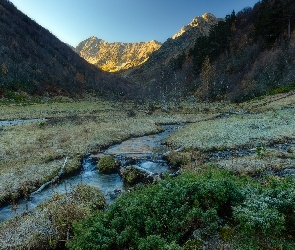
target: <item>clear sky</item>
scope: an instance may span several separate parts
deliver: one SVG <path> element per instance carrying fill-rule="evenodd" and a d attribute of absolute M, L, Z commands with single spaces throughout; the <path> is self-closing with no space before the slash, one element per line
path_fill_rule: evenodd
<path fill-rule="evenodd" d="M 80 42 L 92 36 L 95 36 L 108 42 L 142 42 L 156 40 L 161 42 L 165 41 L 176 33 L 184 26 L 191 22 L 194 17 L 200 16 L 207 12 L 213 14 L 217 17 L 223 17 L 235 10 L 236 13 L 245 7 L 253 7 L 258 0 L 10 0 L 16 7 L 38 23 L 50 31 L 62 41 L 67 43 L 75 47 Z"/>

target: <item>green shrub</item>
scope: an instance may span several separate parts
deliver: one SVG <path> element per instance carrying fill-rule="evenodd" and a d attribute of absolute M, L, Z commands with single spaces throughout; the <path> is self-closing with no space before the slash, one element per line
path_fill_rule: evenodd
<path fill-rule="evenodd" d="M 210 240 L 210 235 L 219 235 L 220 240 L 230 245 L 234 249 L 295 249 L 295 192 L 294 188 L 295 180 L 290 178 L 281 179 L 274 177 L 268 177 L 258 182 L 252 180 L 248 177 L 236 177 L 231 173 L 224 170 L 212 169 L 207 169 L 197 174 L 185 173 L 176 178 L 167 178 L 154 185 L 140 186 L 130 193 L 125 193 L 118 199 L 105 211 L 74 225 L 75 239 L 67 246 L 72 249 L 203 249 L 205 242 Z"/>
<path fill-rule="evenodd" d="M 105 156 L 100 159 L 97 168 L 98 166 L 98 170 L 102 173 L 107 173 L 105 174 L 111 173 L 115 173 L 117 171 L 116 167 L 116 163 L 114 157 L 110 155 L 106 156 Z"/>
<path fill-rule="evenodd" d="M 73 242 L 69 245 L 70 249 L 178 249 L 196 229 L 203 228 L 208 232 L 217 230 L 218 226 L 219 217 L 225 217 L 230 210 L 232 204 L 234 204 L 242 198 L 238 187 L 235 182 L 235 177 L 225 171 L 215 171 L 208 170 L 203 175 L 184 174 L 177 178 L 173 179 L 169 178 L 154 185 L 146 187 L 139 187 L 133 192 L 123 195 L 112 204 L 106 212 L 100 214 L 95 217 L 89 218 L 82 223 L 76 223 L 74 227 L 75 237 Z"/>
<path fill-rule="evenodd" d="M 295 214 L 295 193 L 294 188 L 295 180 L 286 178 L 282 180 L 274 177 L 268 179 L 265 185 L 255 188 L 246 187 L 243 191 L 245 198 L 244 202 L 233 208 L 233 216 L 238 224 L 238 231 L 240 236 L 240 240 L 239 244 L 250 246 L 263 246 L 267 245 L 275 247 L 277 249 L 294 249 L 295 245 L 294 241 L 289 242 L 288 238 L 293 239 L 295 235 L 295 226 L 294 222 Z"/>

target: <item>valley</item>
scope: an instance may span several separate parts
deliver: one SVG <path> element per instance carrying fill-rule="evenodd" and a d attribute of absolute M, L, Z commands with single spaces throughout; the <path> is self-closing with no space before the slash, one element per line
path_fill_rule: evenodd
<path fill-rule="evenodd" d="M 164 42 L 111 42 L 92 36 L 73 47 L 59 40 L 56 36 L 19 10 L 8 0 L 0 0 L 0 249 L 98 249 L 181 250 L 204 249 L 249 250 L 295 249 L 295 16 L 295 0 L 263 0 L 238 12 L 232 11 L 223 18 L 207 13 L 196 17 Z M 81 32 L 93 23 L 88 23 L 87 27 L 78 25 L 75 32 Z M 142 30 L 142 23 L 129 19 L 135 24 Z M 125 17 L 119 21 L 126 25 L 129 17 Z M 92 18 L 100 16 L 96 11 Z M 133 29 L 130 36 L 137 32 Z"/>
<path fill-rule="evenodd" d="M 162 110 L 161 105 L 155 105 L 152 112 L 149 105 L 138 106 L 131 102 L 121 103 L 103 101 L 95 99 L 76 102 L 54 102 L 24 105 L 6 104 L 1 106 L 1 117 L 10 120 L 45 118 L 46 120 L 9 126 L 2 126 L 1 141 L 3 146 L 1 152 L 1 204 L 10 203 L 17 209 L 18 199 L 27 197 L 47 181 L 53 178 L 60 169 L 66 157 L 68 158 L 62 179 L 80 171 L 82 158 L 91 154 L 99 160 L 102 156 L 100 152 L 109 146 L 123 141 L 129 138 L 162 132 L 161 124 L 170 124 L 187 123 L 187 125 L 179 129 L 165 139 L 165 144 L 170 145 L 171 153 L 166 152 L 165 158 L 170 166 L 183 172 L 198 173 L 212 166 L 232 171 L 238 175 L 262 176 L 268 173 L 277 173 L 283 170 L 294 172 L 295 123 L 293 123 L 295 103 L 295 92 L 268 97 L 260 100 L 237 104 L 225 103 L 210 103 L 209 107 L 204 103 L 190 103 L 185 101 L 176 106 L 171 106 L 169 112 Z M 37 208 L 31 212 L 4 223 L 0 230 L 1 235 L 6 235 L 16 221 L 21 226 L 16 232 L 20 235 L 21 230 L 27 230 L 27 220 L 37 220 L 42 213 L 42 209 Z M 33 235 L 26 237 L 13 236 L 15 244 L 27 245 L 40 243 Z M 227 157 L 221 152 L 237 152 L 242 149 L 253 152 L 242 157 L 234 153 Z M 3 238 L 0 245 L 9 246 Z M 60 235 L 53 234 L 49 236 L 58 239 Z M 220 157 L 210 157 L 209 155 L 217 155 L 219 151 Z M 38 226 L 33 230 L 41 230 Z M 132 109 L 132 116 L 128 115 Z M 7 169 L 6 165 L 13 166 Z"/>

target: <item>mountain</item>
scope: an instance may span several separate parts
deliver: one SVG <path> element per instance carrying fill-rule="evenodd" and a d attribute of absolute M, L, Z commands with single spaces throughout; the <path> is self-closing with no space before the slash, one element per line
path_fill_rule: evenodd
<path fill-rule="evenodd" d="M 200 34 L 204 35 L 208 35 L 209 33 L 210 27 L 215 24 L 220 20 L 222 20 L 221 18 L 217 19 L 213 14 L 209 13 L 205 13 L 204 15 L 200 16 L 197 17 L 192 20 L 192 22 L 185 26 L 181 28 L 182 29 L 171 38 L 174 39 L 175 39 L 181 36 L 186 32 L 187 32 L 192 29 L 195 33 L 196 35 L 200 35 Z M 198 29 L 193 29 L 194 27 L 198 27 Z"/>
<path fill-rule="evenodd" d="M 283 92 L 295 88 L 295 18 L 293 14 L 295 10 L 295 0 L 268 0 L 259 2 L 252 7 L 247 7 L 237 13 L 233 12 L 222 19 L 218 19 L 209 13 L 194 19 L 189 25 L 185 26 L 176 34 L 162 45 L 160 49 L 153 53 L 145 64 L 118 73 L 123 76 L 142 85 L 139 95 L 153 100 L 159 98 L 164 102 L 169 99 L 177 101 L 181 97 L 192 94 L 202 100 L 226 100 L 239 102 L 254 98 L 262 95 Z"/>
<path fill-rule="evenodd" d="M 204 15 L 194 18 L 191 23 L 183 27 L 179 32 L 162 44 L 160 48 L 151 55 L 147 62 L 140 66 L 123 71 L 118 73 L 121 75 L 146 86 L 142 87 L 149 90 L 148 96 L 161 97 L 168 95 L 163 92 L 167 93 L 174 89 L 178 96 L 183 92 L 187 92 L 187 86 L 191 85 L 192 77 L 192 70 L 182 66 L 186 59 L 188 53 L 194 46 L 195 42 L 199 37 L 208 36 L 211 27 L 224 19 L 216 18 L 212 13 L 205 13 Z M 144 92 L 143 96 L 147 94 Z"/>
<path fill-rule="evenodd" d="M 6 97 L 11 99 L 15 99 L 21 96 L 32 95 L 58 95 L 77 96 L 88 92 L 105 95 L 116 95 L 124 93 L 129 94 L 136 89 L 134 84 L 113 74 L 107 73 L 88 63 L 78 55 L 67 45 L 59 40 L 47 30 L 42 27 L 21 12 L 10 2 L 6 0 L 0 0 L 0 97 Z"/>
<path fill-rule="evenodd" d="M 113 43 L 109 43 L 105 41 L 92 36 L 80 43 L 78 45 L 74 50 L 76 52 L 83 58 L 90 63 L 95 65 L 101 69 L 105 71 L 114 72 L 124 69 L 126 69 L 140 65 L 147 61 L 150 55 L 161 47 L 161 43 L 154 40 L 147 42 L 127 43 L 117 42 Z"/>

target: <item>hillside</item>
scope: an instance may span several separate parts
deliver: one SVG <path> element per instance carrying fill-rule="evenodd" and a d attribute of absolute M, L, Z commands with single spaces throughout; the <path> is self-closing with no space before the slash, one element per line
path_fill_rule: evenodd
<path fill-rule="evenodd" d="M 182 94 L 192 93 L 203 100 L 219 100 L 223 99 L 239 102 L 267 94 L 281 92 L 294 88 L 295 80 L 294 72 L 295 66 L 294 58 L 295 54 L 295 20 L 291 13 L 295 8 L 295 0 L 281 1 L 266 1 L 258 2 L 253 8 L 247 7 L 237 13 L 233 12 L 222 19 L 217 20 L 211 17 L 211 24 L 204 33 L 202 27 L 206 22 L 200 18 L 195 19 L 202 24 L 195 26 L 191 25 L 186 26 L 172 39 L 168 39 L 159 50 L 152 54 L 146 64 L 120 73 L 124 76 L 144 86 L 143 96 L 148 96 L 152 99 L 157 98 L 175 100 Z M 288 35 L 288 24 L 290 20 L 290 33 Z"/>
<path fill-rule="evenodd" d="M 183 66 L 190 49 L 193 47 L 197 38 L 203 36 L 207 36 L 212 26 L 216 24 L 223 19 L 216 18 L 213 14 L 205 13 L 204 15 L 194 18 L 191 23 L 183 27 L 179 32 L 162 44 L 161 48 L 153 53 L 147 62 L 140 66 L 124 71 L 119 72 L 120 75 L 124 76 L 144 85 L 144 92 L 148 89 L 149 93 L 147 94 L 152 98 L 167 97 L 168 93 L 172 90 L 178 95 L 180 95 L 187 92 L 187 86 L 190 85 L 192 73 L 191 69 Z M 185 77 L 188 77 L 185 82 L 184 79 Z"/>
<path fill-rule="evenodd" d="M 98 38 L 94 37 L 91 37 L 78 44 L 78 46 L 73 50 L 76 52 L 83 58 L 90 63 L 95 65 L 99 68 L 105 71 L 111 72 L 115 72 L 121 70 L 127 69 L 133 67 L 138 66 L 146 62 L 151 54 L 160 48 L 161 45 L 162 44 L 154 40 L 148 42 L 126 43 L 118 42 L 110 43 Z"/>
<path fill-rule="evenodd" d="M 130 93 L 134 87 L 131 83 L 117 76 L 109 74 L 98 69 L 80 57 L 68 46 L 59 40 L 47 30 L 42 27 L 18 10 L 13 4 L 6 0 L 0 0 L 0 28 L 1 32 L 0 37 L 0 97 L 6 97 L 10 99 L 21 99 L 26 98 L 26 95 L 38 95 L 47 96 L 58 95 L 77 96 L 87 92 L 99 94 L 117 95 L 119 93 Z"/>

